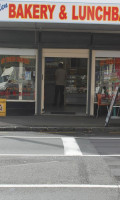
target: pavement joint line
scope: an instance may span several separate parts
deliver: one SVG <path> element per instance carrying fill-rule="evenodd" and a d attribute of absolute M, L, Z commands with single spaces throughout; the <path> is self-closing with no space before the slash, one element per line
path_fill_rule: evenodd
<path fill-rule="evenodd" d="M 10 130 L 15 129 L 30 129 L 28 130 L 32 129 L 30 130 L 35 129 L 70 129 L 68 130 L 72 129 L 76 130 L 77 129 L 88 129 L 86 130 L 91 129 L 103 129 L 107 130 L 112 129 L 116 129 L 120 128 L 119 126 L 113 126 L 105 127 L 104 125 L 98 126 L 91 126 L 91 124 L 86 124 L 86 128 L 84 124 L 84 126 L 74 126 L 76 127 L 72 126 L 63 126 L 65 127 L 61 126 L 55 126 L 57 127 L 51 126 L 38 126 L 28 127 L 28 125 L 26 126 L 27 125 L 21 126 L 14 126 L 8 127 L 10 126 L 6 127 L 2 127 L 4 126 L 0 127 L 0 130 L 4 129 L 8 130 L 6 129 L 12 129 Z"/>
<path fill-rule="evenodd" d="M 63 137 L 50 137 L 44 136 L 46 137 L 36 136 L 31 137 L 33 136 L 11 136 L 7 135 L 9 136 L 0 136 L 0 138 L 23 138 L 36 139 L 40 138 L 41 139 L 61 139 Z"/>
<path fill-rule="evenodd" d="M 109 136 L 107 137 L 96 137 L 98 136 L 94 137 L 88 136 L 90 137 L 74 137 L 77 139 L 81 138 L 82 139 L 87 139 L 85 140 L 90 139 L 91 139 L 95 140 L 93 139 L 98 140 L 96 139 L 105 140 L 120 140 L 120 137 L 116 137 L 114 138 Z"/>
<path fill-rule="evenodd" d="M 67 155 L 57 154 L 0 154 L 0 157 L 8 157 L 6 156 L 10 157 L 8 156 L 13 157 L 11 156 L 16 157 L 120 157 L 120 154 L 116 154 L 106 155 L 97 155 L 99 154 L 93 155 L 85 155 L 81 154 L 83 155 L 77 154 L 71 154 Z"/>
<path fill-rule="evenodd" d="M 110 189 L 119 189 L 120 187 L 120 185 L 101 185 L 85 184 L 0 184 L 0 188 L 101 188 L 105 189 L 103 188 Z"/>
<path fill-rule="evenodd" d="M 51 136 L 53 137 L 41 136 L 17 136 L 13 135 L 15 136 L 5 135 L 6 136 L 3 135 L 1 136 L 0 137 L 1 138 L 23 138 L 36 139 L 40 138 L 41 139 L 61 139 L 66 137 L 67 138 L 74 138 L 71 136 L 67 137 L 62 135 L 62 138 L 61 136 L 59 137 L 56 136 L 56 137 Z M 97 139 L 102 140 L 120 140 L 120 136 L 118 139 L 118 137 L 112 138 L 114 137 L 110 138 L 112 137 L 94 137 L 88 136 L 90 137 L 73 137 L 76 139 L 81 139 L 88 140 L 86 139 L 92 140 L 90 139 L 95 140 L 99 140 Z"/>
<path fill-rule="evenodd" d="M 65 133 L 70 134 L 68 133 L 72 134 L 70 133 L 75 133 L 75 131 L 71 132 L 73 131 L 69 132 L 71 131 L 66 132 L 64 131 L 65 132 L 60 131 L 57 131 L 53 132 L 49 132 L 50 134 L 54 134 L 58 133 L 56 134 L 60 133 L 64 133 L 67 134 Z M 46 131 L 45 133 L 47 133 Z"/>

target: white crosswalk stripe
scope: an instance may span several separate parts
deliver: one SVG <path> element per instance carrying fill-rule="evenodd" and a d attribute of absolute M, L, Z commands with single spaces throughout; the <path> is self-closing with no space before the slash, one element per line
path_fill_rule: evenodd
<path fill-rule="evenodd" d="M 73 155 L 71 156 L 76 155 L 80 155 L 81 157 L 82 153 L 79 146 L 78 145 L 75 139 L 76 138 L 68 137 L 62 137 L 62 139 L 64 147 L 64 154 L 67 155 Z"/>

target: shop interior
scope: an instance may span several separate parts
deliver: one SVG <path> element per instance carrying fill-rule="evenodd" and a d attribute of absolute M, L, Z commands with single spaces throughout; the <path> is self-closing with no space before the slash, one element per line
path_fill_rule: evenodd
<path fill-rule="evenodd" d="M 69 114 L 86 115 L 86 111 L 87 91 L 87 71 L 88 59 L 86 58 L 70 58 L 50 57 L 46 57 L 45 60 L 45 75 L 44 96 L 44 108 L 45 114 Z M 65 83 L 64 92 L 64 106 L 60 107 L 59 104 L 59 95 L 58 98 L 58 103 L 55 107 L 53 104 L 54 103 L 55 89 L 55 73 L 58 67 L 59 63 L 62 63 L 64 69 L 66 73 Z"/>
<path fill-rule="evenodd" d="M 6 99 L 7 101 L 7 115 L 33 115 L 35 112 L 35 72 L 36 60 L 34 56 L 30 56 L 12 55 L 0 55 L 0 98 L 2 99 Z"/>
<path fill-rule="evenodd" d="M 33 100 L 34 102 L 35 96 L 34 98 L 35 88 L 35 58 L 33 57 L 25 56 L 1 55 L 0 58 L 0 97 L 9 100 L 14 100 L 19 101 L 26 100 L 26 101 Z"/>

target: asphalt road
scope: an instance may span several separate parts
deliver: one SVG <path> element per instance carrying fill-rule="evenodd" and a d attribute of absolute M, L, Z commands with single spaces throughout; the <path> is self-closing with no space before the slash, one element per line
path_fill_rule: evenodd
<path fill-rule="evenodd" d="M 120 198 L 120 137 L 70 137 L 68 133 L 62 134 L 51 134 L 35 132 L 0 132 L 0 200 L 34 200 L 32 199 L 41 200 L 79 200 L 119 200 Z"/>

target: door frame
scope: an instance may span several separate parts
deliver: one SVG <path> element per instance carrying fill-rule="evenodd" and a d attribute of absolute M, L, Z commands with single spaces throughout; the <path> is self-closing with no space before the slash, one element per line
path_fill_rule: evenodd
<path fill-rule="evenodd" d="M 88 114 L 88 102 L 89 104 L 88 99 L 88 81 L 89 73 L 88 75 L 89 69 L 88 71 L 89 63 L 89 49 L 51 49 L 43 48 L 42 51 L 42 92 L 41 90 L 42 95 L 40 96 L 42 96 L 41 107 L 41 113 L 43 113 L 44 109 L 44 89 L 45 81 L 44 83 L 45 79 L 45 58 L 48 57 L 55 57 L 72 58 L 86 58 L 88 59 L 87 72 L 87 90 L 86 107 L 86 114 Z"/>

